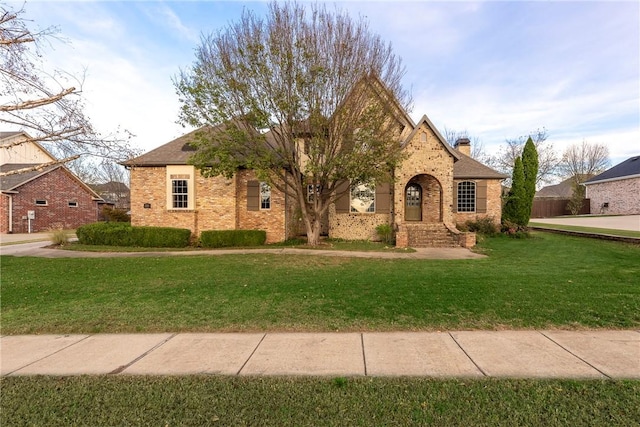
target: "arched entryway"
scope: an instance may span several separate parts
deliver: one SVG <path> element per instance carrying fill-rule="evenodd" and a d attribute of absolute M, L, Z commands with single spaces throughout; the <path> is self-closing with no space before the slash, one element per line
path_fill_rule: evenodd
<path fill-rule="evenodd" d="M 408 182 L 405 188 L 404 201 L 404 220 L 414 222 L 434 223 L 443 221 L 443 204 L 442 187 L 439 181 L 431 175 L 424 174 L 415 176 Z"/>

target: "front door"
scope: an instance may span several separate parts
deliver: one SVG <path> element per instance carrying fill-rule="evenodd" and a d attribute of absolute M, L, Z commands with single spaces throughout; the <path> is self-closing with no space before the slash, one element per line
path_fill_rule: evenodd
<path fill-rule="evenodd" d="M 405 202 L 405 221 L 422 221 L 422 210 L 421 208 L 422 204 L 421 197 L 422 193 L 421 188 L 418 184 L 410 184 L 406 187 Z"/>

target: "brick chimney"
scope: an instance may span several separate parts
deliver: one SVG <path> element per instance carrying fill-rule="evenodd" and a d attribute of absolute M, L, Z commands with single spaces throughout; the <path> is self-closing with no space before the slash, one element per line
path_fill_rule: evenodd
<path fill-rule="evenodd" d="M 469 138 L 463 137 L 465 138 L 458 138 L 453 147 L 461 153 L 466 155 L 470 157 L 471 156 L 470 151 L 471 151 L 470 146 L 470 142 Z"/>

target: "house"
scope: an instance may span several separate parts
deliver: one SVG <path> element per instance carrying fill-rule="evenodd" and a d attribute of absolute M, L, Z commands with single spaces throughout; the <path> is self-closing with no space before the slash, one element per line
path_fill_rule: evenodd
<path fill-rule="evenodd" d="M 0 233 L 21 233 L 47 231 L 53 229 L 72 229 L 84 224 L 98 221 L 98 204 L 103 199 L 62 164 L 55 164 L 56 159 L 40 145 L 23 132 L 0 132 L 0 147 L 1 151 L 0 168 L 0 191 Z"/>
<path fill-rule="evenodd" d="M 602 173 L 584 182 L 586 189 L 586 197 L 590 199 L 591 213 L 611 214 L 622 215 L 631 215 L 640 214 L 640 156 L 634 156 L 616 165 Z"/>
<path fill-rule="evenodd" d="M 375 186 L 345 183 L 337 192 L 345 194 L 329 207 L 328 215 L 323 220 L 322 229 L 329 237 L 353 240 L 376 239 L 376 226 L 390 223 L 396 232 L 396 246 L 403 247 L 474 245 L 475 237 L 457 231 L 455 224 L 488 216 L 499 222 L 501 215 L 501 181 L 507 177 L 470 158 L 470 140 L 459 140 L 455 148 L 450 146 L 425 114 L 416 125 L 404 110 L 392 116 L 398 125 L 398 142 L 407 155 L 395 169 L 393 183 L 380 183 Z M 267 231 L 267 242 L 278 242 L 297 235 L 302 231 L 296 201 L 258 179 L 253 171 L 240 168 L 232 178 L 219 177 L 205 178 L 188 162 L 195 149 L 188 143 L 194 139 L 195 130 L 123 164 L 131 170 L 131 217 L 133 225 L 183 227 L 199 235 L 202 230 L 225 229 L 261 229 Z M 313 197 L 313 186 L 309 184 L 309 197 Z"/>
<path fill-rule="evenodd" d="M 107 181 L 109 182 L 98 184 L 88 184 L 105 202 L 105 203 L 117 209 L 121 209 L 127 211 L 130 209 L 130 192 L 129 188 L 125 183 L 117 181 Z"/>

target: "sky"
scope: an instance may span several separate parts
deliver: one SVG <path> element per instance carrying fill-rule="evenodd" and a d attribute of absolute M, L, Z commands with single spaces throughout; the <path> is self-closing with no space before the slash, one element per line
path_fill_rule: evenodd
<path fill-rule="evenodd" d="M 481 141 L 487 154 L 496 154 L 504 141 L 546 128 L 549 142 L 561 154 L 567 146 L 583 142 L 607 144 L 612 166 L 640 152 L 640 2 L 578 1 L 444 1 L 349 1 L 328 4 L 348 11 L 352 18 L 365 17 L 372 32 L 391 43 L 407 70 L 403 83 L 413 96 L 413 108 L 409 115 L 417 122 L 425 113 L 438 129 L 466 130 L 471 137 Z M 132 145 L 147 152 L 191 130 L 177 123 L 180 104 L 171 78 L 193 63 L 201 35 L 215 33 L 238 19 L 246 8 L 260 15 L 267 11 L 267 2 L 221 1 L 26 1 L 24 18 L 31 20 L 32 28 L 57 26 L 60 40 L 52 40 L 44 56 L 51 65 L 76 75 L 86 73 L 83 89 L 88 114 L 97 129 L 106 135 L 119 127 L 133 133 Z M 23 2 L 3 1 L 14 7 L 23 6 Z"/>

